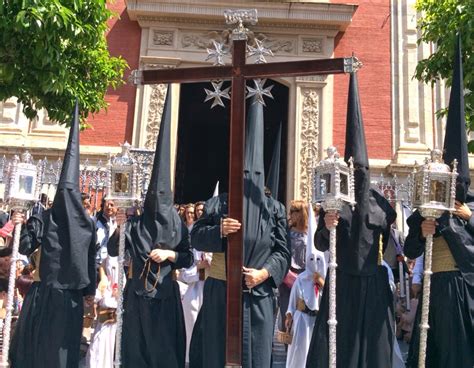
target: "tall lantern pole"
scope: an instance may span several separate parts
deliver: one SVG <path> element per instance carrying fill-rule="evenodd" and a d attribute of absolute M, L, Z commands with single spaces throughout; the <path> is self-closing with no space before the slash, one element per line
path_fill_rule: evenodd
<path fill-rule="evenodd" d="M 40 172 L 37 168 L 30 153 L 26 150 L 21 157 L 21 162 L 19 156 L 14 156 L 6 175 L 6 200 L 9 206 L 10 210 L 24 212 L 31 208 L 37 199 L 40 188 Z M 6 311 L 6 315 L 3 328 L 3 339 L 2 354 L 0 363 L 0 367 L 8 367 L 8 353 L 10 345 L 11 325 L 14 302 L 16 271 L 16 265 L 19 258 L 19 246 L 21 229 L 22 223 L 15 224 L 10 267 Z"/>
<path fill-rule="evenodd" d="M 314 180 L 313 197 L 314 202 L 320 202 L 325 212 L 337 214 L 342 208 L 343 204 L 348 202 L 353 208 L 356 204 L 354 190 L 354 175 L 352 163 L 352 159 L 350 159 L 349 166 L 338 158 L 340 157 L 335 147 L 332 146 L 327 149 L 327 158 L 319 162 L 316 166 L 315 171 L 313 176 Z M 329 329 L 329 368 L 336 368 L 336 359 L 337 355 L 336 348 L 337 344 L 336 333 L 337 320 L 336 311 L 336 270 L 337 266 L 336 255 L 336 227 L 330 227 L 329 268 L 329 317 L 328 321 Z"/>
<path fill-rule="evenodd" d="M 435 220 L 442 216 L 445 211 L 454 212 L 456 182 L 457 172 L 457 160 L 453 161 L 453 170 L 442 161 L 442 152 L 437 149 L 431 150 L 431 159 L 426 159 L 424 165 L 418 166 L 411 178 L 413 190 L 412 199 L 413 206 L 418 209 L 422 217 L 428 220 Z M 424 368 L 425 364 L 427 343 L 427 335 L 429 327 L 429 314 L 430 292 L 432 268 L 433 235 L 429 234 L 426 238 L 425 251 L 423 281 L 423 291 L 420 330 L 419 353 L 419 368 Z"/>

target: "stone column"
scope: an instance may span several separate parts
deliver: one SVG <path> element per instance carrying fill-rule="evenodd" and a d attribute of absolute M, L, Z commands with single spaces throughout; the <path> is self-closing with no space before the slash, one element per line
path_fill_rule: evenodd
<path fill-rule="evenodd" d="M 328 76 L 315 76 L 313 77 L 296 77 L 295 85 L 290 94 L 290 107 L 295 105 L 295 111 L 290 111 L 290 118 L 288 136 L 288 175 L 294 178 L 293 183 L 289 183 L 287 195 L 288 199 L 302 199 L 306 201 L 310 200 L 312 196 L 312 170 L 322 155 L 323 147 L 332 143 L 332 98 L 327 98 L 332 95 L 332 84 L 327 82 Z M 326 121 L 324 129 L 320 129 L 322 120 Z M 295 123 L 291 123 L 291 116 L 295 116 Z"/>

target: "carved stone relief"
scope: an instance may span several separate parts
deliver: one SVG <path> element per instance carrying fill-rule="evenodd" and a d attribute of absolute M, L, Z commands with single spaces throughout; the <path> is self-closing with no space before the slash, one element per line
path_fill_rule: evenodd
<path fill-rule="evenodd" d="M 153 36 L 152 41 L 153 45 L 158 46 L 173 46 L 174 33 L 172 31 L 156 30 L 157 29 L 153 30 Z"/>
<path fill-rule="evenodd" d="M 167 88 L 167 84 L 159 84 L 155 85 L 151 85 L 150 101 L 148 109 L 148 115 L 146 125 L 146 133 L 145 148 L 151 150 L 155 149 L 156 141 L 159 133 L 162 115 L 166 96 Z"/>
<path fill-rule="evenodd" d="M 314 53 L 319 54 L 323 53 L 323 40 L 320 38 L 303 38 L 302 41 L 302 51 L 305 53 Z"/>
<path fill-rule="evenodd" d="M 181 36 L 181 47 L 188 49 L 205 49 L 212 46 L 212 40 L 229 45 L 229 37 L 232 31 L 228 30 L 225 30 L 221 32 L 213 31 L 199 34 L 193 33 L 183 33 Z M 262 41 L 264 46 L 269 49 L 275 54 L 287 54 L 294 53 L 296 46 L 296 39 L 284 39 L 276 37 L 270 37 L 263 33 L 257 33 L 257 35 L 250 31 L 248 43 L 253 46 L 255 43 L 255 39 Z"/>
<path fill-rule="evenodd" d="M 319 133 L 319 97 L 315 88 L 307 88 L 301 90 L 302 98 L 301 130 L 300 135 L 301 142 L 300 145 L 300 198 L 307 201 L 311 199 L 312 177 L 312 169 L 316 163 L 316 161 L 318 154 L 318 149 L 317 145 Z"/>

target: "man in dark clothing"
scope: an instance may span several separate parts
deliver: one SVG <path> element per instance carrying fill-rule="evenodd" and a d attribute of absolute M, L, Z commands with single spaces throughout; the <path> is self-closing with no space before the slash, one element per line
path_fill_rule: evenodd
<path fill-rule="evenodd" d="M 42 281 L 33 283 L 25 299 L 15 331 L 9 353 L 11 367 L 26 368 L 78 368 L 80 356 L 80 343 L 83 320 L 83 296 L 88 304 L 92 304 L 95 293 L 96 277 L 94 262 L 95 252 L 95 228 L 93 222 L 83 209 L 79 187 L 79 116 L 77 103 L 76 107 L 57 191 L 51 208 L 31 217 L 22 229 L 20 243 L 20 253 L 30 256 L 40 246 L 39 275 Z M 24 222 L 24 215 L 17 213 L 14 217 L 15 224 Z"/>
<path fill-rule="evenodd" d="M 286 233 L 286 214 L 284 206 L 272 198 L 265 195 L 264 188 L 263 147 L 263 107 L 256 103 L 251 106 L 248 117 L 244 176 L 244 262 L 243 274 L 244 282 L 243 307 L 243 359 L 242 366 L 246 368 L 270 368 L 274 324 L 273 315 L 273 291 L 282 281 L 288 269 L 290 254 L 287 246 Z M 213 258 L 209 274 L 204 287 L 203 303 L 194 328 L 190 350 L 190 368 L 222 368 L 225 364 L 226 288 L 226 261 L 227 235 L 240 230 L 241 225 L 238 220 L 227 218 L 227 192 L 207 201 L 203 216 L 195 223 L 191 233 L 193 247 L 201 251 L 213 252 Z"/>
<path fill-rule="evenodd" d="M 344 204 L 338 215 L 322 211 L 315 236 L 315 245 L 318 250 L 326 252 L 329 248 L 329 228 L 336 227 L 337 241 L 336 245 L 337 261 L 336 311 L 337 325 L 337 367 L 346 368 L 372 368 L 391 367 L 394 336 L 393 298 L 389 285 L 387 269 L 379 264 L 380 244 L 383 235 L 383 248 L 387 244 L 390 227 L 397 215 L 387 201 L 377 192 L 370 188 L 370 172 L 364 131 L 358 95 L 356 74 L 352 73 L 350 78 L 348 112 L 347 116 L 345 162 L 353 157 L 354 169 L 356 206 L 353 211 L 350 204 Z M 327 277 L 306 363 L 306 368 L 329 367 L 329 356 L 328 352 L 329 338 L 328 320 L 329 314 L 329 277 Z"/>

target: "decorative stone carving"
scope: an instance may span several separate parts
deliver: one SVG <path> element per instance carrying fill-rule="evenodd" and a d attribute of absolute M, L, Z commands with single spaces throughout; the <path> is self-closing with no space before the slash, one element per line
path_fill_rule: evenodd
<path fill-rule="evenodd" d="M 212 41 L 214 40 L 220 43 L 227 44 L 229 41 L 231 32 L 228 30 L 221 31 L 223 32 L 212 31 L 205 33 L 198 34 L 194 33 L 184 33 L 181 38 L 181 45 L 183 48 L 194 49 L 206 49 L 212 46 Z"/>
<path fill-rule="evenodd" d="M 262 41 L 265 47 L 271 50 L 274 54 L 281 53 L 293 53 L 295 49 L 296 40 L 288 39 L 275 38 L 267 36 L 263 33 L 259 33 L 254 36 L 259 40 Z"/>
<path fill-rule="evenodd" d="M 317 145 L 319 133 L 319 97 L 315 88 L 307 88 L 301 90 L 302 98 L 301 131 L 300 136 L 301 142 L 300 147 L 300 198 L 306 201 L 311 200 L 312 186 L 312 169 L 315 165 L 318 154 L 318 149 Z"/>
<path fill-rule="evenodd" d="M 206 49 L 212 46 L 213 39 L 217 42 L 225 44 L 229 44 L 231 32 L 230 30 L 225 30 L 221 32 L 213 31 L 199 34 L 195 33 L 184 33 L 181 37 L 181 47 L 188 49 Z M 255 45 L 255 39 L 262 41 L 265 47 L 269 49 L 274 53 L 284 53 L 288 54 L 293 53 L 296 48 L 296 39 L 283 39 L 274 37 L 270 37 L 263 33 L 254 34 L 251 30 L 248 34 L 248 42 L 251 46 Z"/>
<path fill-rule="evenodd" d="M 160 46 L 171 46 L 173 45 L 173 41 L 174 35 L 172 31 L 157 30 L 153 30 L 153 45 Z"/>
<path fill-rule="evenodd" d="M 157 138 L 159 133 L 161 121 L 166 95 L 167 89 L 167 85 L 163 84 L 159 84 L 155 85 L 151 85 L 150 103 L 148 109 L 148 114 L 146 126 L 146 135 L 145 148 L 151 150 L 155 149 L 156 143 Z"/>
<path fill-rule="evenodd" d="M 305 53 L 315 53 L 319 54 L 323 53 L 323 40 L 320 38 L 303 38 L 302 43 L 302 51 Z"/>

